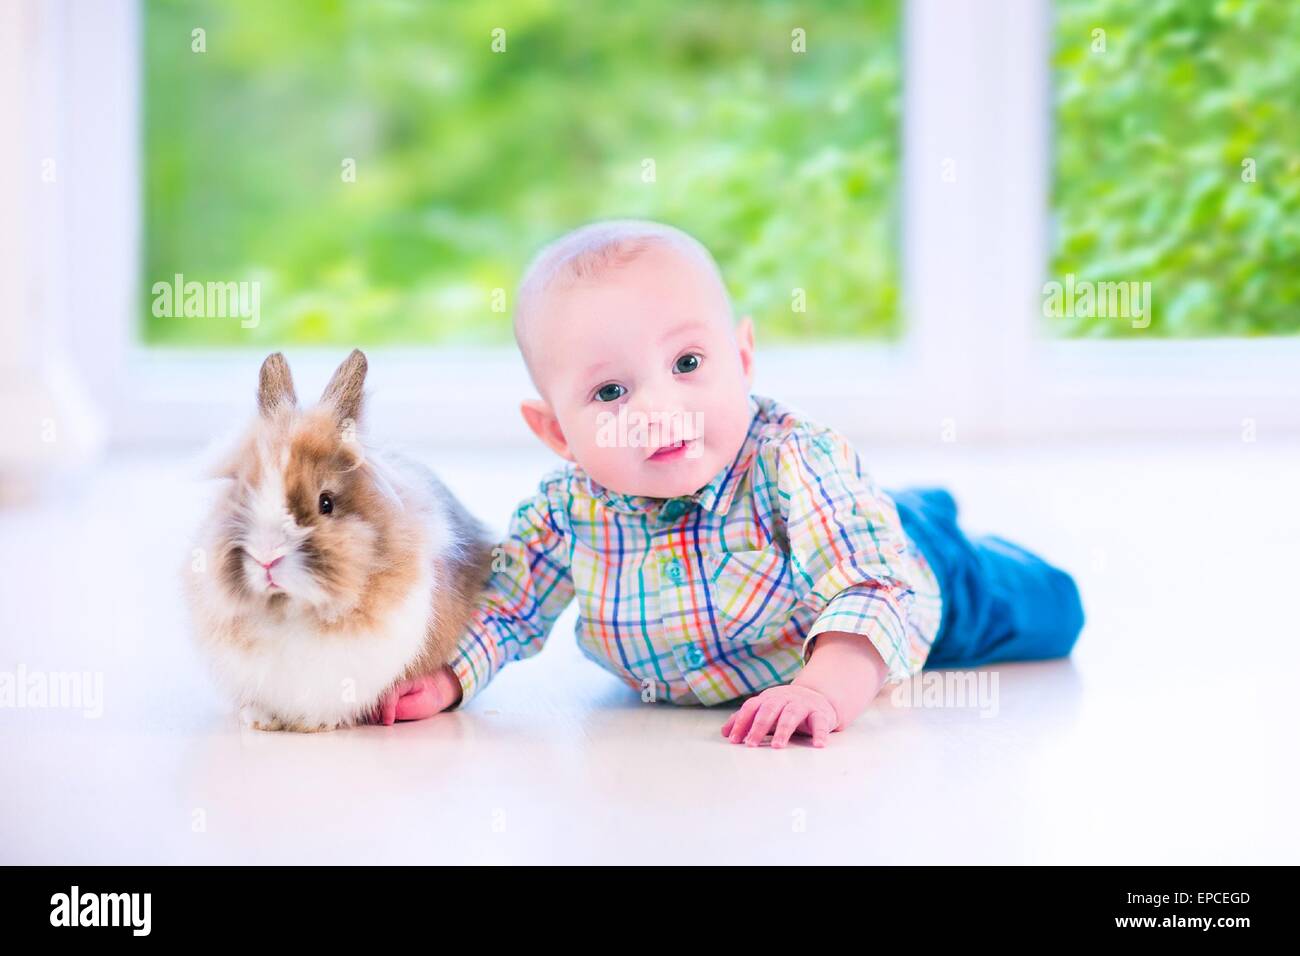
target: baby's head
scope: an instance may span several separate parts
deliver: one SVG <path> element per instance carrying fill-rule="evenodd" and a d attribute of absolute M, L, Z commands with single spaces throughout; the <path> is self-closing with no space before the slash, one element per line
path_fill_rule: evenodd
<path fill-rule="evenodd" d="M 730 301 L 713 258 L 700 243 L 679 230 L 649 221 L 610 221 L 579 228 L 542 250 L 525 273 L 516 301 L 515 336 L 541 399 L 524 401 L 521 409 L 530 428 L 554 451 L 583 468 L 595 481 L 616 493 L 666 498 L 693 493 L 729 465 L 744 442 L 750 420 L 749 391 L 752 379 L 753 331 L 748 317 L 735 324 Z"/>

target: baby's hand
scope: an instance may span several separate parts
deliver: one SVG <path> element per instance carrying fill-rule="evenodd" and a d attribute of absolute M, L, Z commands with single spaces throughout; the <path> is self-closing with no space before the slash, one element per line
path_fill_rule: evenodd
<path fill-rule="evenodd" d="M 450 667 L 444 667 L 433 675 L 399 682 L 381 698 L 371 716 L 372 722 L 389 725 L 399 720 L 418 720 L 430 717 L 456 704 L 461 698 L 461 686 Z"/>
<path fill-rule="evenodd" d="M 770 688 L 746 701 L 742 706 L 722 727 L 722 734 L 733 743 L 743 742 L 748 746 L 758 746 L 770 731 L 772 735 L 772 748 L 783 748 L 794 732 L 810 736 L 814 747 L 824 747 L 830 732 L 838 723 L 837 713 L 830 700 L 820 692 L 805 685 L 790 684 Z"/>

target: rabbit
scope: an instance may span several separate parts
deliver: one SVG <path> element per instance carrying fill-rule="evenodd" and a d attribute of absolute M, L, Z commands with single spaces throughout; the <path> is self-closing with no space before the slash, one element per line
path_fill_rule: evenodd
<path fill-rule="evenodd" d="M 367 359 L 355 349 L 334 373 L 317 407 L 300 410 L 285 356 L 274 352 L 261 365 L 257 417 L 214 474 L 225 482 L 224 491 L 198 533 L 196 557 L 188 569 L 186 592 L 198 645 L 220 684 L 240 705 L 242 719 L 255 729 L 315 732 L 366 723 L 383 694 L 401 680 L 431 675 L 448 662 L 489 578 L 493 552 L 486 531 L 427 469 L 398 455 L 368 448 L 359 435 Z"/>

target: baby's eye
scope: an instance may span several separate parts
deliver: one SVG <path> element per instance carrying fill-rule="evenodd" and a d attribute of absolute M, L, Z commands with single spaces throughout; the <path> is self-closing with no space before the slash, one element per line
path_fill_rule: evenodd
<path fill-rule="evenodd" d="M 594 396 L 597 401 L 604 402 L 612 402 L 617 400 L 625 394 L 626 390 L 622 385 L 611 383 L 603 386 L 597 390 Z"/>
<path fill-rule="evenodd" d="M 676 362 L 674 366 L 674 373 L 681 374 L 692 372 L 696 370 L 700 364 L 700 358 L 697 354 L 689 353 L 680 357 Z"/>

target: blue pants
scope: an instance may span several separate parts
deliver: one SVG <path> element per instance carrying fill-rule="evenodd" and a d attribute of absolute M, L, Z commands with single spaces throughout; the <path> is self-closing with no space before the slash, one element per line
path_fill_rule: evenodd
<path fill-rule="evenodd" d="M 917 488 L 891 492 L 905 532 L 923 552 L 937 576 L 943 596 L 942 621 L 926 667 L 973 667 L 995 662 L 1056 658 L 1070 654 L 1085 620 L 1077 587 L 1070 575 L 1015 544 L 992 535 L 969 539 L 957 524 L 957 507 L 950 493 L 940 488 Z"/>

